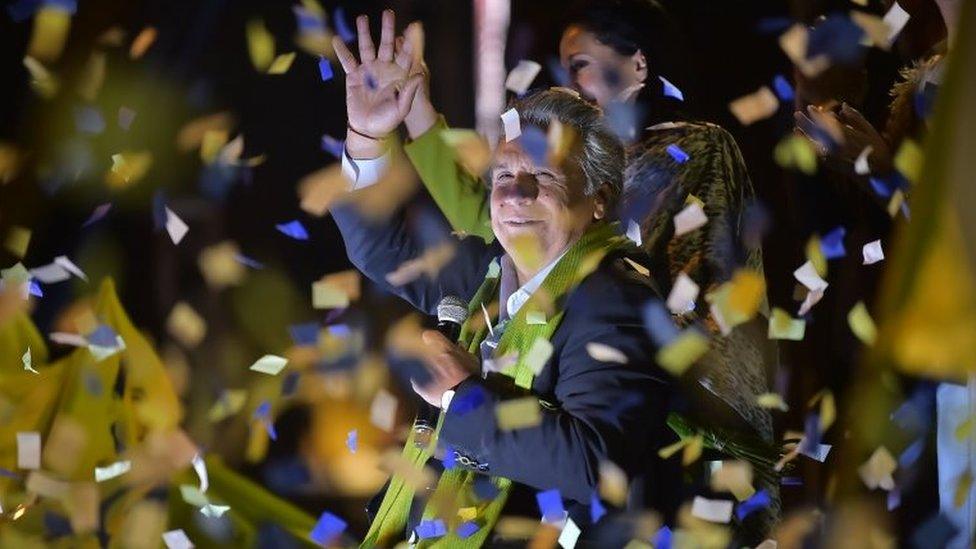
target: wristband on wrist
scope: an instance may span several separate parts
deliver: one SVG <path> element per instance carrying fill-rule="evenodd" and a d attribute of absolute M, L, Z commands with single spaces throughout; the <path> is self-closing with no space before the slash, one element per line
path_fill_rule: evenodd
<path fill-rule="evenodd" d="M 347 129 L 352 132 L 356 134 L 365 138 L 373 140 L 378 142 L 383 141 L 383 138 L 379 138 L 365 133 L 361 131 L 357 130 L 349 124 L 347 124 Z"/>

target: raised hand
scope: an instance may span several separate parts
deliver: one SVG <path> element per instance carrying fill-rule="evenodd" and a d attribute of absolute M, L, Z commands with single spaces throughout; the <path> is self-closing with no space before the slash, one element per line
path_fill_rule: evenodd
<path fill-rule="evenodd" d="M 383 12 L 379 50 L 375 48 L 369 29 L 368 16 L 357 17 L 358 42 L 360 61 L 356 59 L 339 37 L 333 38 L 333 47 L 346 75 L 346 95 L 349 132 L 347 136 L 354 142 L 364 143 L 371 140 L 379 143 L 402 122 L 409 111 L 412 100 L 423 80 L 422 75 L 408 76 L 408 68 L 394 61 L 394 14 L 390 9 Z M 352 153 L 354 148 L 347 138 L 347 149 Z"/>

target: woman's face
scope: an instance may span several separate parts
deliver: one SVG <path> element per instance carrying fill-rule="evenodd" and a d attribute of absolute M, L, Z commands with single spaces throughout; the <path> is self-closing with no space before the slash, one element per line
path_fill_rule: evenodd
<path fill-rule="evenodd" d="M 563 33 L 559 46 L 561 63 L 568 73 L 573 88 L 588 100 L 594 101 L 602 107 L 615 100 L 620 101 L 628 99 L 628 94 L 632 94 L 645 79 L 647 75 L 647 66 L 643 54 L 639 51 L 631 55 L 620 54 L 611 47 L 600 42 L 593 33 L 575 25 L 570 25 Z"/>

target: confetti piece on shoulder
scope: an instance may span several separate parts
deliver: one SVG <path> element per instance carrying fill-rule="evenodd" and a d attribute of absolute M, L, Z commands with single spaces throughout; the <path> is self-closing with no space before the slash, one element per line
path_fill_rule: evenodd
<path fill-rule="evenodd" d="M 600 499 L 595 492 L 591 497 L 590 506 L 590 514 L 591 522 L 595 524 L 604 516 L 607 514 L 606 509 L 600 500 Z"/>
<path fill-rule="evenodd" d="M 497 404 L 495 408 L 495 412 L 498 428 L 505 431 L 514 430 L 536 426 L 541 422 L 541 414 L 538 399 L 532 396 L 504 401 Z"/>
<path fill-rule="evenodd" d="M 305 228 L 300 221 L 296 220 L 276 225 L 276 229 L 283 234 L 297 240 L 303 241 L 308 240 L 309 236 Z"/>
<path fill-rule="evenodd" d="M 782 339 L 795 341 L 799 341 L 803 340 L 805 333 L 805 321 L 802 319 L 794 319 L 785 311 L 779 308 L 773 308 L 769 321 L 767 335 L 769 339 Z"/>
<path fill-rule="evenodd" d="M 543 311 L 535 309 L 531 309 L 526 311 L 526 323 L 529 325 L 543 325 L 547 323 L 546 313 Z"/>
<path fill-rule="evenodd" d="M 874 264 L 884 260 L 885 257 L 882 249 L 881 240 L 875 240 L 864 245 L 862 249 L 863 259 L 863 265 L 869 265 Z"/>
<path fill-rule="evenodd" d="M 586 345 L 586 350 L 589 356 L 595 360 L 602 362 L 616 363 L 623 364 L 627 364 L 628 360 L 626 355 L 618 349 L 599 342 L 588 342 Z"/>
<path fill-rule="evenodd" d="M 675 85 L 662 76 L 658 77 L 662 84 L 663 88 L 663 95 L 667 97 L 671 97 L 680 101 L 683 101 L 684 99 L 682 91 Z"/>
<path fill-rule="evenodd" d="M 779 102 L 771 90 L 767 87 L 763 86 L 757 91 L 734 100 L 729 103 L 729 109 L 742 125 L 746 126 L 769 117 L 776 113 L 779 107 Z"/>
<path fill-rule="evenodd" d="M 194 548 L 194 544 L 190 540 L 182 529 L 178 529 L 165 532 L 162 535 L 163 541 L 167 548 L 168 549 L 190 549 Z"/>
<path fill-rule="evenodd" d="M 561 531 L 557 541 L 562 549 L 571 549 L 575 548 L 582 531 L 571 518 L 567 518 L 566 522 Z"/>
<path fill-rule="evenodd" d="M 704 226 L 709 221 L 700 204 L 693 203 L 688 205 L 677 214 L 673 218 L 675 228 L 673 236 L 678 237 Z"/>
<path fill-rule="evenodd" d="M 165 206 L 166 217 L 165 226 L 166 230 L 174 244 L 178 245 L 188 232 L 189 228 L 187 224 L 181 219 L 169 208 Z"/>
<path fill-rule="evenodd" d="M 39 469 L 41 465 L 41 435 L 37 432 L 16 432 L 17 448 L 17 464 L 19 469 Z"/>
<path fill-rule="evenodd" d="M 668 153 L 677 163 L 682 164 L 688 161 L 690 157 L 685 151 L 675 144 L 671 144 L 667 146 L 666 150 Z"/>
<path fill-rule="evenodd" d="M 265 72 L 271 65 L 274 58 L 275 44 L 274 38 L 267 29 L 263 21 L 259 19 L 251 19 L 246 26 L 246 36 L 250 58 L 253 65 L 258 72 Z"/>
<path fill-rule="evenodd" d="M 387 432 L 392 432 L 394 428 L 396 419 L 396 412 L 398 404 L 398 399 L 391 393 L 384 389 L 380 389 L 372 401 L 370 408 L 370 420 L 373 425 Z"/>
<path fill-rule="evenodd" d="M 856 304 L 848 313 L 848 323 L 853 333 L 863 342 L 868 345 L 873 345 L 877 336 L 877 329 L 866 307 L 862 300 Z"/>
<path fill-rule="evenodd" d="M 673 340 L 659 350 L 656 355 L 656 359 L 659 365 L 676 377 L 682 374 L 696 361 L 708 351 L 708 338 L 693 328 L 689 328 L 682 332 Z"/>
<path fill-rule="evenodd" d="M 288 360 L 279 356 L 268 354 L 260 358 L 248 368 L 251 370 L 271 375 L 277 375 L 286 367 Z"/>
<path fill-rule="evenodd" d="M 505 82 L 505 88 L 517 94 L 521 95 L 525 93 L 541 69 L 541 64 L 530 60 L 520 60 L 517 65 L 508 75 Z"/>
<path fill-rule="evenodd" d="M 94 471 L 94 477 L 96 482 L 103 482 L 122 475 L 131 470 L 132 461 L 126 460 L 116 462 L 104 467 L 96 467 Z"/>
<path fill-rule="evenodd" d="M 206 335 L 207 327 L 206 321 L 187 303 L 181 301 L 176 304 L 171 311 L 167 319 L 166 326 L 168 333 L 185 346 L 189 348 L 193 348 L 197 346 L 202 342 Z"/>
<path fill-rule="evenodd" d="M 507 143 L 518 138 L 522 133 L 519 115 L 516 109 L 512 108 L 502 113 L 501 117 L 504 128 L 505 139 Z"/>
<path fill-rule="evenodd" d="M 296 56 L 296 52 L 288 52 L 277 56 L 271 64 L 267 72 L 268 74 L 277 75 L 286 73 L 290 68 Z"/>
<path fill-rule="evenodd" d="M 157 30 L 153 27 L 150 26 L 143 29 L 136 37 L 133 41 L 130 47 L 129 52 L 130 59 L 137 59 L 141 58 L 155 41 L 157 37 Z"/>
<path fill-rule="evenodd" d="M 700 496 L 696 496 L 693 501 L 691 514 L 695 517 L 707 521 L 717 523 L 728 523 L 731 519 L 734 505 L 732 501 L 708 499 Z"/>

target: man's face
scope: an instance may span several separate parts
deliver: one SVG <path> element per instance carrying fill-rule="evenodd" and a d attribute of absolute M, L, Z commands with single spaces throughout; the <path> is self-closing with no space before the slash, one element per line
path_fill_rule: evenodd
<path fill-rule="evenodd" d="M 584 175 L 573 162 L 566 162 L 560 167 L 537 164 L 522 148 L 517 140 L 499 145 L 491 171 L 492 185 L 490 199 L 492 229 L 502 245 L 512 258 L 521 275 L 532 275 L 540 268 L 551 262 L 580 237 L 594 220 L 604 216 L 603 200 L 597 196 L 588 198 L 584 193 Z"/>

